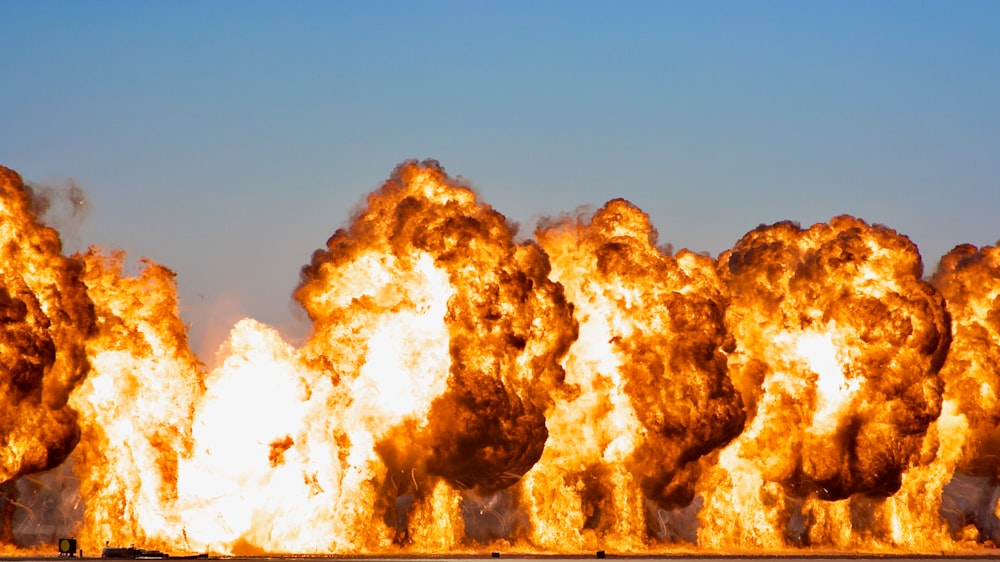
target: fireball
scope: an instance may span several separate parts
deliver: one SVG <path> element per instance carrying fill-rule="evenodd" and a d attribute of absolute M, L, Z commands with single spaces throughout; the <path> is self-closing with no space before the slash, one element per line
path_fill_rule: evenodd
<path fill-rule="evenodd" d="M 921 279 L 922 263 L 915 245 L 894 231 L 844 215 L 804 230 L 789 222 L 756 228 L 718 258 L 718 269 L 733 296 L 724 321 L 736 340 L 729 358 L 730 374 L 748 406 L 749 421 L 746 430 L 719 455 L 718 463 L 701 484 L 706 506 L 699 514 L 698 542 L 711 546 L 736 545 L 746 548 L 782 548 L 790 541 L 856 547 L 866 524 L 859 520 L 850 525 L 850 507 L 841 501 L 853 497 L 888 498 L 898 491 L 907 469 L 925 462 L 924 435 L 941 412 L 943 384 L 938 374 L 950 343 L 950 323 L 940 294 Z M 798 510 L 807 511 L 805 528 L 793 530 L 789 523 Z M 836 512 L 835 525 L 826 526 L 830 509 Z"/>
<path fill-rule="evenodd" d="M 371 194 L 348 228 L 337 231 L 304 269 L 296 295 L 314 322 L 314 333 L 304 349 L 309 364 L 348 389 L 349 402 L 341 405 L 351 444 L 350 455 L 378 467 L 368 475 L 386 517 L 399 532 L 396 541 L 429 541 L 436 546 L 460 540 L 461 528 L 414 536 L 408 523 L 445 508 L 454 524 L 460 523 L 458 490 L 481 496 L 503 490 L 519 480 L 541 456 L 547 437 L 545 413 L 551 402 L 550 390 L 561 385 L 564 374 L 560 363 L 577 331 L 561 286 L 549 279 L 548 258 L 534 244 L 514 242 L 514 229 L 501 214 L 478 201 L 474 192 L 446 174 L 436 161 L 402 163 L 383 187 Z M 418 505 L 411 510 L 398 507 L 411 500 Z"/>
<path fill-rule="evenodd" d="M 685 507 L 693 498 L 699 458 L 738 435 L 745 419 L 741 399 L 730 381 L 723 349 L 729 337 L 722 320 L 728 297 L 710 258 L 684 251 L 674 256 L 656 247 L 657 235 L 646 214 L 625 200 L 612 200 L 587 220 L 572 217 L 541 225 L 535 235 L 552 260 L 552 277 L 565 286 L 581 331 L 564 362 L 571 391 L 562 393 L 549 413 L 550 439 L 539 466 L 531 472 L 525 490 L 533 524 L 531 540 L 544 548 L 581 548 L 611 543 L 625 549 L 643 548 L 646 540 L 645 500 L 665 508 Z"/>
<path fill-rule="evenodd" d="M 63 462 L 79 440 L 80 432 L 77 415 L 68 403 L 70 393 L 86 375 L 90 367 L 83 346 L 94 330 L 93 306 L 81 281 L 82 262 L 62 256 L 61 242 L 56 231 L 40 223 L 30 211 L 31 202 L 20 177 L 14 171 L 0 167 L 0 319 L 0 484 L 21 476 L 53 468 Z"/>

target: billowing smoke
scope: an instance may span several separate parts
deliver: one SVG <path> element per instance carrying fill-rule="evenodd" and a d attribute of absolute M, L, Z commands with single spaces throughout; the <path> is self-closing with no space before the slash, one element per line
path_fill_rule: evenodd
<path fill-rule="evenodd" d="M 28 212 L 45 225 L 57 229 L 64 244 L 74 245 L 79 242 L 79 230 L 89 213 L 90 207 L 85 191 L 74 178 L 64 180 L 41 182 L 29 182 L 25 184 L 25 190 L 29 196 Z M 74 251 L 76 247 L 69 250 Z"/>

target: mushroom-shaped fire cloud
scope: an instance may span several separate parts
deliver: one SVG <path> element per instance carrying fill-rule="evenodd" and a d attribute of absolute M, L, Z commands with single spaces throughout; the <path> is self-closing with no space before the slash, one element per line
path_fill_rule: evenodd
<path fill-rule="evenodd" d="M 364 425 L 388 470 L 383 494 L 427 496 L 434 480 L 443 479 L 454 489 L 466 489 L 485 494 L 506 488 L 519 479 L 540 458 L 547 436 L 544 413 L 550 402 L 548 391 L 563 380 L 561 361 L 577 331 L 561 287 L 549 279 L 548 258 L 534 244 L 514 242 L 514 230 L 501 214 L 479 202 L 473 191 L 445 173 L 435 161 L 403 162 L 381 188 L 369 196 L 348 227 L 337 231 L 304 269 L 296 296 L 314 322 L 314 332 L 304 351 L 312 365 L 350 388 L 351 406 L 358 414 L 345 416 Z"/>

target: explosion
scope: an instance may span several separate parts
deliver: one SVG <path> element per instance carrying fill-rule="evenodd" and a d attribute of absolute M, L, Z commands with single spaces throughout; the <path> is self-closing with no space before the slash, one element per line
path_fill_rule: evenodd
<path fill-rule="evenodd" d="M 533 521 L 533 543 L 548 549 L 614 544 L 625 551 L 645 547 L 646 531 L 644 498 L 668 508 L 688 505 L 692 501 L 699 457 L 738 435 L 745 417 L 740 399 L 729 379 L 723 350 L 728 338 L 722 321 L 727 297 L 710 258 L 682 251 L 675 259 L 656 247 L 656 232 L 643 212 L 621 199 L 604 205 L 586 225 L 581 218 L 568 218 L 540 227 L 535 236 L 554 264 L 552 278 L 564 285 L 580 326 L 580 335 L 564 362 L 572 392 L 563 393 L 548 417 L 552 435 L 543 456 L 524 484 Z"/>
<path fill-rule="evenodd" d="M 995 497 L 991 498 L 990 493 L 1000 477 L 1000 445 L 996 426 L 1000 421 L 1000 327 L 1000 247 L 996 246 L 978 249 L 970 245 L 960 245 L 943 257 L 931 283 L 942 292 L 952 318 L 953 338 L 950 352 L 941 372 L 945 387 L 944 395 L 950 426 L 948 433 L 954 441 L 942 470 L 949 473 L 959 468 L 954 481 L 959 490 L 946 513 L 950 526 L 973 538 L 997 541 L 1000 537 L 1000 530 L 993 515 L 997 507 Z M 962 494 L 961 486 L 973 489 Z"/>
<path fill-rule="evenodd" d="M 607 548 L 632 555 L 666 551 L 779 552 L 805 547 L 842 551 L 942 552 L 968 548 L 1000 537 L 996 510 L 1000 476 L 1000 252 L 960 245 L 927 283 L 917 246 L 891 229 L 844 215 L 804 229 L 790 222 L 758 227 L 717 258 L 658 245 L 657 232 L 644 212 L 623 199 L 612 200 L 596 211 L 542 220 L 530 239 L 433 160 L 403 162 L 304 266 L 295 296 L 312 322 L 312 333 L 300 347 L 252 318 L 237 322 L 209 370 L 189 348 L 172 270 L 144 259 L 131 274 L 125 254 L 98 249 L 63 257 L 58 234 L 34 215 L 41 209 L 15 173 L 0 167 L 0 227 L 5 263 L 0 286 L 0 381 L 2 385 L 0 488 L 6 499 L 2 541 L 29 545 L 75 535 L 88 550 L 111 543 L 187 553 L 252 554 L 433 554 L 495 550 L 569 554 Z"/>
<path fill-rule="evenodd" d="M 178 528 L 178 515 L 170 510 L 177 495 L 178 466 L 194 449 L 191 423 L 194 400 L 205 392 L 199 362 L 188 347 L 185 325 L 180 319 L 173 271 L 143 259 L 141 272 L 133 278 L 124 274 L 124 255 L 120 252 L 105 257 L 96 247 L 81 257 L 87 266 L 82 277 L 96 310 L 97 332 L 87 343 L 87 354 L 93 369 L 71 400 L 71 404 L 81 415 L 84 436 L 72 457 L 74 470 L 80 478 L 79 493 L 86 503 L 80 539 L 92 544 L 140 542 L 152 546 L 167 546 L 174 536 L 162 530 Z"/>
<path fill-rule="evenodd" d="M 997 469 L 1000 464 L 988 442 L 1000 419 L 1000 322 L 1000 246 L 988 247 L 979 250 L 970 245 L 961 245 L 945 255 L 931 282 L 943 295 L 952 318 L 953 340 L 948 358 L 941 373 L 945 386 L 945 397 L 956 402 L 955 409 L 965 416 L 971 435 L 961 453 L 962 469 L 971 472 L 983 472 L 998 476 Z"/>
<path fill-rule="evenodd" d="M 380 496 L 394 500 L 386 509 L 395 516 L 395 498 L 411 495 L 418 504 L 416 517 L 441 499 L 437 479 L 476 495 L 490 494 L 513 485 L 541 457 L 547 436 L 545 412 L 551 400 L 548 390 L 560 387 L 564 374 L 559 362 L 577 333 L 562 287 L 549 279 L 549 262 L 536 245 L 514 243 L 514 231 L 501 214 L 477 202 L 474 192 L 447 177 L 435 161 L 401 164 L 387 183 L 368 198 L 367 204 L 348 229 L 337 231 L 304 271 L 296 295 L 316 325 L 305 351 L 312 366 L 350 389 L 349 417 L 358 419 L 364 442 L 352 431 L 350 455 L 377 455 L 385 470 L 374 477 Z M 411 530 L 404 516 L 393 524 L 406 534 Z M 451 545 L 452 537 L 438 537 L 430 540 Z"/>
<path fill-rule="evenodd" d="M 900 488 L 904 471 L 924 462 L 922 446 L 928 426 L 940 415 L 942 386 L 938 373 L 948 350 L 950 328 L 942 297 L 922 279 L 922 263 L 915 245 L 893 231 L 844 216 L 806 230 L 787 222 L 755 229 L 718 258 L 719 271 L 733 295 L 725 320 L 736 344 L 730 356 L 730 374 L 748 406 L 749 420 L 745 432 L 720 454 L 702 488 L 707 502 L 700 514 L 699 542 L 722 547 L 723 540 L 748 548 L 781 548 L 789 541 L 855 547 L 860 543 L 843 521 L 849 512 L 843 501 L 855 497 L 888 499 Z M 804 510 L 813 521 L 796 538 L 788 523 L 795 510 Z M 834 523 L 829 521 L 829 510 L 840 510 Z M 858 534 L 867 531 L 860 522 L 853 527 Z"/>
<path fill-rule="evenodd" d="M 0 167 L 0 324 L 0 482 L 3 490 L 4 519 L 0 537 L 11 539 L 12 510 L 16 499 L 16 489 L 4 484 L 21 476 L 51 469 L 64 461 L 81 437 L 76 413 L 68 404 L 71 392 L 86 375 L 89 367 L 84 345 L 94 329 L 93 306 L 80 279 L 83 268 L 81 261 L 63 257 L 60 239 L 56 231 L 39 223 L 29 211 L 32 203 L 19 176 L 8 168 Z"/>

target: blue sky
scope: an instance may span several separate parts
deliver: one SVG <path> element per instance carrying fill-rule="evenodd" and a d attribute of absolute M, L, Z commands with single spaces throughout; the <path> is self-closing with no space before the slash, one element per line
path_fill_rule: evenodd
<path fill-rule="evenodd" d="M 5 0 L 0 6 L 0 161 L 30 181 L 62 185 L 71 178 L 86 191 L 91 207 L 85 223 L 65 233 L 69 251 L 93 244 L 151 258 L 177 271 L 184 317 L 192 325 L 193 346 L 204 354 L 244 314 L 300 335 L 306 330 L 289 302 L 300 268 L 400 160 L 431 157 L 474 184 L 487 202 L 531 232 L 537 218 L 624 196 L 650 214 L 663 242 L 717 255 L 759 224 L 788 219 L 808 225 L 844 212 L 890 226 L 918 243 L 929 274 L 942 254 L 958 243 L 995 244 L 1000 231 L 1000 2 L 943 1 L 645 2 L 245 2 L 70 2 Z"/>

